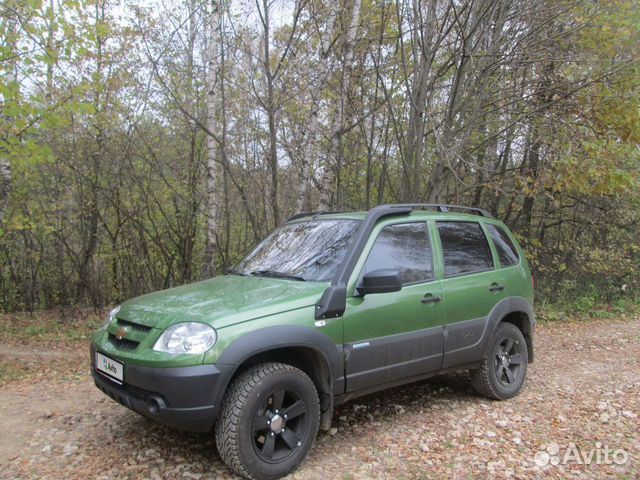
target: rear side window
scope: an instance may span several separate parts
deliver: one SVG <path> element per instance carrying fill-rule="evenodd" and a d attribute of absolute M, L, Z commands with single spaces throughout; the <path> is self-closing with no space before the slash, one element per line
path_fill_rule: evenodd
<path fill-rule="evenodd" d="M 498 254 L 501 266 L 505 267 L 514 265 L 518 263 L 519 257 L 516 249 L 510 238 L 503 228 L 489 224 L 485 224 L 495 246 Z"/>
<path fill-rule="evenodd" d="M 445 275 L 449 277 L 493 269 L 493 260 L 489 245 L 480 225 L 474 222 L 436 222 L 443 250 Z"/>
<path fill-rule="evenodd" d="M 433 278 L 432 255 L 426 222 L 415 222 L 388 226 L 382 229 L 375 242 L 364 266 L 361 277 L 372 271 L 380 269 L 400 269 L 404 284 L 429 280 Z"/>

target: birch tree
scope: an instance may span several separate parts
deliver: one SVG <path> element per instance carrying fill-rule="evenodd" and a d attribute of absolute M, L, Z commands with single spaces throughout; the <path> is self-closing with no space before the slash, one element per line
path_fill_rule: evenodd
<path fill-rule="evenodd" d="M 206 275 L 213 276 L 216 272 L 215 261 L 218 248 L 218 163 L 222 147 L 212 133 L 219 132 L 219 121 L 222 103 L 221 88 L 223 81 L 220 74 L 220 47 L 222 42 L 221 33 L 221 22 L 224 4 L 222 0 L 212 3 L 212 10 L 209 16 L 208 29 L 208 40 L 207 50 L 208 54 L 207 77 L 206 85 L 207 89 L 206 105 L 208 134 L 207 139 L 206 186 L 207 251 L 206 260 Z"/>
<path fill-rule="evenodd" d="M 351 91 L 352 73 L 354 62 L 354 50 L 358 32 L 361 13 L 361 0 L 352 0 L 351 6 L 345 30 L 342 34 L 341 68 L 338 92 L 329 121 L 329 146 L 325 158 L 322 177 L 320 183 L 320 193 L 319 206 L 320 210 L 329 210 L 334 201 L 336 175 L 342 161 L 343 147 L 343 137 L 347 116 L 346 111 L 348 98 Z"/>
<path fill-rule="evenodd" d="M 0 114 L 2 117 L 9 102 L 16 103 L 19 96 L 19 86 L 17 74 L 18 66 L 18 52 L 17 48 L 19 31 L 19 8 L 17 2 L 7 2 L 0 10 L 3 14 L 0 23 L 3 61 L 0 61 L 0 72 L 6 81 L 0 81 L 3 88 L 3 94 L 0 100 Z M 0 227 L 8 205 L 11 192 L 12 182 L 11 168 L 5 143 L 9 141 L 8 132 L 1 132 L 0 137 Z M 0 122 L 4 123 L 4 119 L 0 118 Z"/>

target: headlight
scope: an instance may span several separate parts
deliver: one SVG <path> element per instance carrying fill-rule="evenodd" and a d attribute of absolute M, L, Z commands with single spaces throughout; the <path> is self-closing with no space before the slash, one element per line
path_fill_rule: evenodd
<path fill-rule="evenodd" d="M 215 331 L 212 327 L 201 323 L 190 322 L 188 323 L 179 323 L 167 328 L 154 344 L 153 350 L 173 354 L 181 354 L 185 353 L 192 354 L 197 354 L 205 352 L 213 346 L 217 339 L 217 335 Z"/>
<path fill-rule="evenodd" d="M 107 327 L 111 322 L 115 320 L 116 316 L 120 309 L 120 306 L 118 306 L 112 310 L 109 314 L 108 319 L 103 325 L 103 327 Z"/>

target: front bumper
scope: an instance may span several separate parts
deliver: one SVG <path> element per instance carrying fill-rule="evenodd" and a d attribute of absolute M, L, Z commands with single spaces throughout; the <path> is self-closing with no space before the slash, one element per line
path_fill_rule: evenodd
<path fill-rule="evenodd" d="M 107 395 L 124 406 L 158 423 L 183 430 L 198 432 L 207 432 L 211 429 L 218 413 L 220 401 L 225 388 L 230 366 L 220 365 L 200 365 L 187 367 L 167 368 L 143 367 L 125 363 L 124 372 L 124 384 L 120 385 L 99 373 L 95 367 L 95 348 L 91 345 L 91 360 L 92 376 L 97 387 Z"/>

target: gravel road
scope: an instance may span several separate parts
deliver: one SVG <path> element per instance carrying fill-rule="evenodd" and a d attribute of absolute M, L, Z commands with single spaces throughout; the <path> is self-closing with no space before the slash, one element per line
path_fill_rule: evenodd
<path fill-rule="evenodd" d="M 538 327 L 536 334 L 536 362 L 531 366 L 524 392 L 515 399 L 499 403 L 478 397 L 469 386 L 466 372 L 447 375 L 351 401 L 336 410 L 332 432 L 320 434 L 307 460 L 290 479 L 431 478 L 568 478 L 640 478 L 640 318 L 620 320 L 546 324 Z M 51 352 L 34 345 L 5 345 L 0 345 L 0 367 L 25 366 L 43 372 L 26 379 L 13 379 L 0 386 L 0 478 L 84 479 L 88 478 L 215 479 L 232 478 L 219 458 L 210 436 L 176 432 L 156 425 L 108 399 L 93 386 L 84 365 L 88 358 L 82 344 L 67 350 Z"/>

